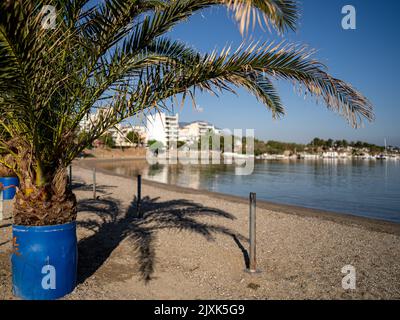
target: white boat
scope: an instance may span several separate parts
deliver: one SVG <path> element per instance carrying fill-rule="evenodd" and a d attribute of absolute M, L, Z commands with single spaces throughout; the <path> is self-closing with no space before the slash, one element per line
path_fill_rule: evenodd
<path fill-rule="evenodd" d="M 235 158 L 243 159 L 254 158 L 254 155 L 248 154 L 241 154 L 229 152 L 225 152 L 223 155 L 224 157 Z"/>
<path fill-rule="evenodd" d="M 320 155 L 314 154 L 304 154 L 303 157 L 305 160 L 316 160 L 320 158 Z"/>
<path fill-rule="evenodd" d="M 387 160 L 387 142 L 385 137 L 384 141 L 385 147 L 385 152 L 384 154 L 380 154 L 376 156 L 376 159 L 379 160 Z"/>
<path fill-rule="evenodd" d="M 323 158 L 335 159 L 339 157 L 339 156 L 338 152 L 330 151 L 328 152 L 324 152 L 323 154 Z"/>

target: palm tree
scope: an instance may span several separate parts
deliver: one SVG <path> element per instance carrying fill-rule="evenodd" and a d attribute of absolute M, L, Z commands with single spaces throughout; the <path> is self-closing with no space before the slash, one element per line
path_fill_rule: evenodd
<path fill-rule="evenodd" d="M 198 91 L 217 93 L 224 91 L 234 92 L 236 87 L 243 87 L 256 96 L 271 112 L 275 118 L 284 115 L 284 108 L 272 80 L 281 79 L 292 81 L 312 96 L 322 99 L 328 108 L 339 113 L 354 126 L 360 125 L 364 119 L 373 120 L 372 106 L 366 98 L 346 83 L 329 75 L 325 67 L 312 57 L 312 51 L 287 44 L 259 43 L 244 44 L 234 51 L 227 47 L 219 53 L 202 54 L 184 44 L 167 37 L 166 33 L 173 27 L 203 9 L 213 6 L 225 5 L 234 15 L 243 34 L 248 33 L 250 21 L 261 21 L 281 33 L 295 29 L 298 16 L 296 0 L 102 0 L 95 4 L 88 0 L 4 0 L 0 6 L 0 128 L 8 134 L 8 139 L 0 138 L 0 149 L 13 157 L 12 162 L 2 159 L 1 163 L 14 171 L 20 180 L 14 211 L 14 224 L 39 226 L 65 223 L 76 219 L 76 200 L 67 183 L 66 168 L 77 155 L 109 129 L 125 119 L 146 111 L 168 108 L 164 102 L 177 96 L 194 99 Z M 95 109 L 103 111 L 87 132 L 79 132 L 79 123 Z M 42 11 L 45 5 L 54 5 L 57 14 L 55 24 L 51 23 L 51 16 Z"/>
<path fill-rule="evenodd" d="M 131 143 L 135 144 L 137 146 L 143 143 L 142 138 L 140 135 L 140 133 L 133 130 L 131 132 L 130 130 L 126 137 L 126 140 Z"/>

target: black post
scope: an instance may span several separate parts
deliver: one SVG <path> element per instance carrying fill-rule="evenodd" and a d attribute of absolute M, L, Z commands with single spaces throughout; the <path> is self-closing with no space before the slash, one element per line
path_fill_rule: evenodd
<path fill-rule="evenodd" d="M 137 178 L 137 205 L 138 217 L 141 218 L 142 218 L 142 214 L 140 210 L 141 198 L 141 186 L 142 182 L 141 175 L 138 175 Z"/>
<path fill-rule="evenodd" d="M 93 168 L 93 199 L 96 199 L 96 168 Z"/>

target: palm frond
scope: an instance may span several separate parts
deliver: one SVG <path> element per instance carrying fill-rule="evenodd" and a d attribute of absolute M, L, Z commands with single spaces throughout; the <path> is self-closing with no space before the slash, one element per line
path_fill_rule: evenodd
<path fill-rule="evenodd" d="M 296 0 L 274 0 L 270 1 L 256 0 L 224 0 L 223 2 L 227 4 L 229 8 L 232 8 L 235 14 L 235 17 L 239 24 L 239 27 L 242 34 L 249 29 L 251 23 L 253 23 L 253 27 L 258 22 L 261 26 L 265 25 L 269 30 L 271 26 L 281 33 L 285 32 L 288 30 L 296 30 L 297 22 L 299 16 L 297 2 Z"/>
<path fill-rule="evenodd" d="M 164 107 L 167 100 L 180 94 L 184 97 L 196 97 L 197 92 L 205 91 L 218 95 L 222 92 L 235 92 L 239 86 L 249 91 L 277 117 L 284 114 L 285 109 L 274 86 L 274 80 L 280 79 L 292 81 L 316 98 L 322 98 L 327 107 L 341 114 L 353 125 L 358 126 L 363 119 L 373 120 L 372 106 L 366 98 L 348 84 L 329 75 L 325 67 L 313 58 L 310 51 L 292 46 L 254 43 L 232 51 L 229 47 L 219 53 L 201 54 L 187 45 L 164 37 L 170 29 L 200 10 L 215 6 L 226 6 L 233 11 L 242 32 L 249 29 L 251 21 L 262 21 L 282 32 L 295 28 L 298 15 L 296 0 L 104 0 L 95 4 L 85 0 L 14 0 L 0 3 L 0 111 L 3 117 L 0 122 L 0 132 L 8 132 L 14 144 L 18 140 L 20 150 L 13 150 L 22 157 L 30 157 L 36 161 L 37 169 L 50 171 L 59 166 L 66 166 L 80 152 L 108 129 L 126 118 L 153 108 Z M 40 7 L 45 4 L 55 5 L 58 13 L 56 30 L 46 30 L 41 27 Z M 79 133 L 79 124 L 93 109 L 105 106 L 109 109 L 87 133 Z M 0 137 L 2 148 L 10 144 Z"/>
<path fill-rule="evenodd" d="M 228 49 L 219 54 L 215 52 L 203 56 L 189 49 L 178 43 L 172 43 L 163 39 L 154 44 L 153 49 L 159 56 L 157 64 L 148 66 L 141 72 L 141 79 L 146 88 L 138 91 L 137 96 L 143 98 L 142 104 L 152 104 L 171 96 L 196 88 L 202 91 L 208 91 L 217 95 L 219 91 L 235 91 L 232 86 L 238 87 L 242 86 L 251 92 L 271 110 L 274 116 L 278 117 L 284 113 L 284 109 L 270 79 L 283 79 L 293 81 L 295 85 L 303 87 L 306 93 L 317 98 L 322 98 L 328 108 L 340 114 L 352 125 L 356 127 L 362 124 L 363 118 L 371 122 L 374 118 L 371 102 L 350 85 L 329 75 L 322 64 L 311 58 L 312 54 L 304 49 L 298 49 L 294 46 L 286 46 L 267 44 L 259 46 L 253 44 L 244 49 L 242 47 L 231 55 Z M 151 92 L 151 98 L 144 93 Z M 125 66 L 129 69 L 129 63 Z"/>

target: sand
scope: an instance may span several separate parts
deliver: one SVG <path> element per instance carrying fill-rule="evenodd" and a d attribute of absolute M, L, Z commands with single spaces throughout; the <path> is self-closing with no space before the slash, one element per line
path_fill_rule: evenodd
<path fill-rule="evenodd" d="M 400 225 L 361 218 L 355 218 L 288 206 L 272 205 L 260 202 L 257 208 L 257 266 L 261 273 L 249 274 L 244 271 L 248 260 L 248 205 L 246 199 L 158 184 L 144 181 L 142 188 L 141 220 L 137 217 L 136 180 L 97 171 L 97 199 L 93 201 L 92 182 L 92 172 L 85 168 L 75 166 L 73 173 L 75 191 L 79 201 L 78 228 L 79 250 L 79 283 L 76 290 L 65 299 L 400 299 Z M 12 299 L 9 255 L 11 251 L 11 220 L 0 221 L 0 299 Z M 347 265 L 353 265 L 356 271 L 356 289 L 342 289 L 342 268 Z"/>

